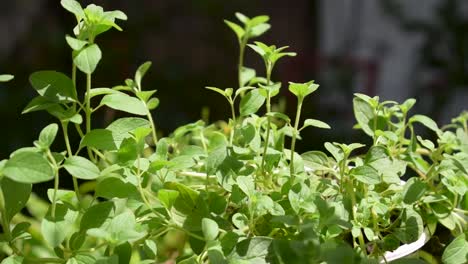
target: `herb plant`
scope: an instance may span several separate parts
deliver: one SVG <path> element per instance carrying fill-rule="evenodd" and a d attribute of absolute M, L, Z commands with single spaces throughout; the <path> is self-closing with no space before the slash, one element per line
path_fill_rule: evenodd
<path fill-rule="evenodd" d="M 372 138 L 372 144 L 326 142 L 324 146 L 328 153 L 314 150 L 299 154 L 295 150 L 301 139 L 300 132 L 305 128 L 331 129 L 325 122 L 300 116 L 309 96 L 320 86 L 312 81 L 304 83 L 289 82 L 288 90 L 298 99 L 294 118 L 273 110 L 274 100 L 280 93 L 282 83 L 272 80 L 273 67 L 281 60 L 297 54 L 260 42 L 248 43 L 252 38 L 260 36 L 270 28 L 267 16 L 249 17 L 236 13 L 241 25 L 225 20 L 237 37 L 239 45 L 238 88 L 206 87 L 225 97 L 231 112 L 227 129 L 200 121 L 179 127 L 170 136 L 159 138 L 152 112 L 159 104 L 155 90 L 144 90 L 142 80 L 152 64 L 147 61 L 137 69 L 134 77 L 112 88 L 94 88 L 91 78 L 103 55 L 97 41 L 101 35 L 112 28 L 122 30 L 116 21 L 128 19 L 122 11 L 106 11 L 92 4 L 84 8 L 75 0 L 61 0 L 62 6 L 76 17 L 77 25 L 65 39 L 71 49 L 71 76 L 55 71 L 39 71 L 31 75 L 30 82 L 38 94 L 26 107 L 22 113 L 44 110 L 59 120 L 45 127 L 31 147 L 18 149 L 0 163 L 0 207 L 2 232 L 0 242 L 3 264 L 20 263 L 112 264 L 117 263 L 161 263 L 172 259 L 182 264 L 203 263 L 381 263 L 387 261 L 385 253 L 416 240 L 425 232 L 443 251 L 433 255 L 426 249 L 418 251 L 413 258 L 400 260 L 400 263 L 421 263 L 418 257 L 432 263 L 463 263 L 467 262 L 468 162 L 468 112 L 463 113 L 446 126 L 440 127 L 428 116 L 408 114 L 416 100 L 410 99 L 401 104 L 391 101 L 380 102 L 379 98 L 356 93 L 354 100 L 356 127 Z M 103 106 L 137 116 L 119 118 L 104 128 L 92 128 L 93 113 Z M 244 66 L 244 55 L 248 46 L 259 55 L 265 66 L 265 77 L 257 76 L 257 71 Z M 31 193 L 33 184 L 53 181 L 53 187 L 47 191 L 47 201 Z M 450 230 L 452 237 L 446 241 L 436 239 L 436 229 Z M 70 128 L 81 137 L 79 145 L 71 145 L 69 137 Z M 73 190 L 62 189 L 60 183 L 71 176 Z M 64 139 L 66 150 L 53 150 L 53 142 Z M 77 74 L 85 74 L 85 83 L 77 83 Z M 0 81 L 9 81 L 13 76 L 1 74 Z M 431 134 L 416 134 L 422 128 L 427 128 Z"/>

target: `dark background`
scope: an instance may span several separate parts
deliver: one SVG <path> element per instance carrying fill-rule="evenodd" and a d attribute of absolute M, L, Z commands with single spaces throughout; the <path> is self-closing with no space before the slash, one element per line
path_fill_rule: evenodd
<path fill-rule="evenodd" d="M 238 22 L 233 13 L 241 12 L 250 17 L 263 14 L 270 15 L 272 29 L 258 40 L 268 44 L 289 45 L 291 50 L 298 53 L 297 57 L 281 59 L 274 70 L 273 79 L 283 81 L 282 97 L 290 114 L 294 116 L 295 100 L 287 90 L 287 81 L 303 82 L 315 79 L 321 86 L 317 92 L 306 99 L 303 117 L 320 119 L 330 124 L 334 130 L 305 129 L 299 151 L 322 147 L 323 141 L 338 141 L 349 143 L 363 138 L 363 133 L 352 130 L 354 119 L 352 108 L 353 92 L 359 92 L 401 101 L 409 96 L 419 99 L 414 112 L 429 115 L 440 124 L 449 122 L 451 117 L 468 108 L 468 75 L 468 13 L 465 1 L 412 1 L 410 5 L 404 1 L 346 0 L 292 0 L 288 1 L 246 0 L 227 1 L 213 0 L 109 0 L 96 2 L 107 10 L 120 9 L 128 15 L 128 21 L 117 21 L 125 31 L 112 30 L 97 38 L 97 42 L 103 51 L 103 58 L 94 75 L 93 87 L 111 87 L 122 83 L 128 77 L 132 77 L 137 66 L 149 59 L 154 64 L 144 80 L 144 89 L 158 89 L 157 95 L 162 103 L 154 112 L 155 122 L 163 135 L 167 135 L 180 125 L 200 119 L 203 107 L 210 109 L 210 122 L 229 117 L 228 106 L 221 96 L 205 89 L 204 86 L 236 87 L 238 48 L 234 33 L 223 23 L 223 18 Z M 22 115 L 21 111 L 35 94 L 28 82 L 28 75 L 37 70 L 56 70 L 71 75 L 71 55 L 63 35 L 71 34 L 75 21 L 71 14 L 62 9 L 58 0 L 3 1 L 0 12 L 0 72 L 16 75 L 12 82 L 0 84 L 0 116 L 2 123 L 0 146 L 0 158 L 6 158 L 16 148 L 30 146 L 44 126 L 55 120 L 43 111 Z M 263 63 L 257 55 L 247 48 L 245 66 L 256 68 L 259 75 L 264 75 Z M 120 114 L 100 109 L 92 126 L 103 127 Z M 79 78 L 78 89 L 82 92 L 85 84 Z M 56 150 L 64 149 L 62 142 L 56 142 Z M 83 7 L 92 1 L 80 1 Z"/>

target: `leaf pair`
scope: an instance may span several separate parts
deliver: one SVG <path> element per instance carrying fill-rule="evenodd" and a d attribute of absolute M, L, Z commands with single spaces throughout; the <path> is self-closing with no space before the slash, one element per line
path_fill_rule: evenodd
<path fill-rule="evenodd" d="M 267 31 L 271 26 L 266 22 L 270 21 L 268 16 L 257 16 L 253 18 L 249 18 L 241 13 L 237 13 L 235 14 L 238 19 L 243 25 L 243 27 L 239 25 L 228 20 L 223 21 L 233 30 L 237 37 L 239 44 L 243 43 L 247 43 L 250 38 L 258 37 Z"/>

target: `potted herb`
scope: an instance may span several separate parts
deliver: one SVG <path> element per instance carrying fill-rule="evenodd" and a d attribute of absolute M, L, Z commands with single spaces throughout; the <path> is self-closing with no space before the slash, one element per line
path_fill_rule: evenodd
<path fill-rule="evenodd" d="M 447 126 L 441 128 L 427 116 L 408 114 L 416 100 L 410 99 L 401 104 L 356 93 L 354 105 L 357 127 L 372 138 L 372 144 L 325 142 L 326 153 L 314 150 L 300 154 L 295 151 L 302 130 L 311 128 L 330 129 L 327 124 L 316 119 L 301 117 L 302 107 L 319 86 L 312 81 L 304 83 L 290 82 L 287 89 L 297 98 L 297 114 L 291 118 L 273 107 L 282 85 L 271 78 L 275 65 L 285 57 L 297 55 L 283 48 L 250 41 L 270 29 L 267 16 L 248 17 L 237 13 L 240 24 L 224 21 L 235 32 L 239 45 L 238 88 L 208 88 L 224 97 L 231 112 L 227 126 L 197 122 L 178 127 L 169 137 L 159 138 L 151 111 L 158 107 L 159 101 L 154 95 L 156 90 L 144 90 L 142 79 L 152 64 L 147 61 L 137 69 L 134 77 L 112 88 L 94 88 L 92 76 L 101 59 L 102 52 L 98 42 L 101 34 L 113 28 L 122 30 L 116 21 L 128 19 L 122 11 L 106 11 L 92 4 L 84 8 L 75 0 L 61 0 L 62 6 L 76 17 L 77 23 L 72 34 L 64 37 L 72 52 L 72 71 L 70 75 L 54 71 L 41 71 L 31 74 L 30 83 L 39 95 L 25 107 L 24 114 L 45 109 L 59 121 L 46 126 L 32 146 L 17 150 L 0 163 L 0 207 L 2 231 L 1 239 L 2 264 L 17 263 L 164 263 L 170 261 L 185 263 L 378 263 L 394 260 L 391 251 L 400 251 L 417 240 L 440 246 L 443 251 L 419 250 L 413 258 L 399 259 L 399 263 L 421 263 L 418 257 L 430 262 L 465 263 L 468 250 L 466 228 L 468 173 L 468 113 L 463 113 Z M 115 120 L 105 128 L 91 127 L 94 110 L 107 107 L 133 115 Z M 259 54 L 265 65 L 264 78 L 243 64 L 244 53 L 250 49 Z M 31 193 L 32 184 L 53 181 L 53 188 L 48 190 L 46 200 Z M 435 141 L 424 138 L 416 133 L 417 126 L 429 128 Z M 82 139 L 77 146 L 70 144 L 68 132 L 73 129 Z M 436 236 L 441 227 L 453 234 L 445 241 Z M 71 176 L 73 190 L 61 189 L 61 182 Z M 66 150 L 54 150 L 53 142 L 64 139 Z M 84 84 L 76 81 L 78 73 L 86 76 Z M 1 75 L 0 81 L 9 81 L 13 76 Z"/>

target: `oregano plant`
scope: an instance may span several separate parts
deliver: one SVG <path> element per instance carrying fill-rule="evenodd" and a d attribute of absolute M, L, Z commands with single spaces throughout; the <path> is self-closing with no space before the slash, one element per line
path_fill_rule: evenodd
<path fill-rule="evenodd" d="M 466 263 L 468 253 L 467 230 L 468 196 L 468 112 L 463 112 L 443 127 L 427 116 L 409 113 L 417 100 L 409 99 L 401 103 L 355 93 L 353 108 L 357 123 L 355 127 L 373 139 L 371 144 L 356 142 L 323 142 L 326 152 L 315 150 L 296 153 L 303 129 L 332 129 L 327 123 L 302 114 L 310 95 L 320 96 L 319 85 L 314 82 L 289 82 L 287 90 L 297 99 L 295 116 L 274 110 L 275 97 L 280 95 L 282 83 L 272 80 L 273 69 L 279 60 L 297 54 L 260 42 L 249 42 L 270 29 L 268 16 L 247 17 L 236 12 L 240 24 L 224 21 L 234 32 L 239 44 L 238 83 L 229 88 L 206 87 L 224 97 L 230 112 L 227 128 L 198 121 L 181 126 L 164 138 L 158 133 L 154 115 L 159 103 L 155 90 L 144 89 L 143 79 L 152 65 L 147 61 L 137 68 L 133 78 L 121 78 L 114 87 L 94 87 L 92 79 L 106 48 L 98 46 L 101 34 L 112 29 L 122 31 L 120 23 L 128 17 L 121 11 L 107 11 L 93 3 L 84 8 L 76 0 L 61 0 L 61 6 L 76 18 L 76 25 L 63 40 L 70 48 L 71 72 L 41 71 L 30 74 L 30 84 L 38 94 L 25 108 L 23 114 L 45 110 L 58 120 L 43 128 L 31 146 L 20 148 L 0 163 L 0 212 L 1 216 L 0 255 L 3 264 L 22 263 L 106 264 L 167 263 L 386 263 L 401 258 L 395 263 Z M 115 120 L 105 127 L 92 127 L 93 113 L 104 106 L 129 115 Z M 264 76 L 257 76 L 258 71 L 244 66 L 245 52 L 256 52 L 264 62 Z M 47 182 L 52 186 L 42 198 L 32 192 L 32 185 Z M 69 137 L 71 130 L 79 136 L 79 142 L 73 145 Z M 0 75 L 0 82 L 12 81 L 13 75 Z M 63 181 L 73 181 L 73 190 L 64 189 Z M 54 149 L 56 141 L 63 141 L 66 149 Z"/>

